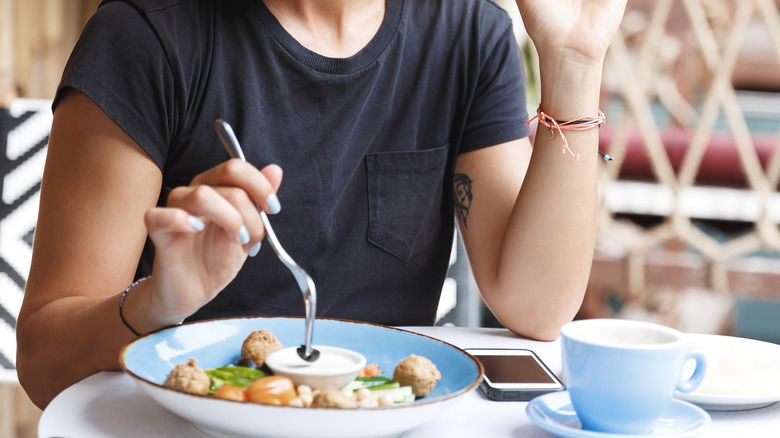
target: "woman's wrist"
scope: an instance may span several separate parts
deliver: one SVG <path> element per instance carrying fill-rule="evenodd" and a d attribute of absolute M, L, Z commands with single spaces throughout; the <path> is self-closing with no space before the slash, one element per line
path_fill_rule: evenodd
<path fill-rule="evenodd" d="M 595 116 L 599 108 L 599 104 L 603 65 L 584 65 L 578 62 L 557 58 L 540 58 L 541 105 L 544 111 L 557 119 L 567 120 L 587 116 Z"/>
<path fill-rule="evenodd" d="M 137 286 L 149 277 L 144 277 L 137 280 L 127 287 L 120 297 L 119 306 L 119 314 L 120 318 L 125 326 L 136 336 L 140 336 L 143 334 L 137 330 L 129 323 L 127 319 L 124 315 L 124 305 L 127 299 L 127 295 Z"/>
<path fill-rule="evenodd" d="M 598 147 L 597 126 L 604 122 L 603 114 L 600 110 L 600 97 L 602 73 L 602 66 L 584 65 L 574 61 L 547 57 L 540 65 L 541 101 L 536 118 L 543 117 L 547 123 L 540 123 L 539 128 L 545 131 L 546 135 L 537 137 L 536 142 L 545 153 L 556 150 L 575 157 L 578 162 L 581 158 L 586 161 L 598 157 Z M 587 125 L 588 129 L 576 129 L 584 126 L 574 126 L 559 130 L 559 125 L 577 124 L 579 120 Z"/>
<path fill-rule="evenodd" d="M 152 303 L 153 288 L 156 286 L 150 276 L 138 280 L 129 286 L 122 294 L 120 298 L 120 318 L 129 331 L 138 336 L 142 335 L 167 326 L 180 323 L 185 318 L 172 317 L 161 314 L 155 311 L 155 307 Z"/>

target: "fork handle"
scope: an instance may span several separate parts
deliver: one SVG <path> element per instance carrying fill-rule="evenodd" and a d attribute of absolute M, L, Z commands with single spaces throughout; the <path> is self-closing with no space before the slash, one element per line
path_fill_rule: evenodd
<path fill-rule="evenodd" d="M 265 229 L 266 237 L 277 256 L 293 275 L 302 293 L 305 306 L 305 335 L 304 354 L 306 359 L 312 357 L 312 346 L 313 322 L 316 311 L 316 289 L 313 281 L 284 249 L 278 240 L 266 214 L 260 207 L 256 205 Z M 245 155 L 231 126 L 225 120 L 217 119 L 214 124 L 218 136 L 231 157 L 246 161 Z"/>

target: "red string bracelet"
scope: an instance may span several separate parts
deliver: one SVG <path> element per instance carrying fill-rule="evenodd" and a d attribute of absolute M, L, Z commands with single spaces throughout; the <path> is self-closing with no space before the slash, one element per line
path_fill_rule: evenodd
<path fill-rule="evenodd" d="M 122 294 L 120 298 L 119 309 L 119 315 L 122 321 L 127 328 L 136 336 L 140 337 L 142 335 L 134 329 L 130 325 L 126 320 L 123 314 L 123 308 L 126 297 L 129 292 L 136 286 L 140 283 L 150 277 L 144 277 L 139 279 L 130 285 Z"/>
<path fill-rule="evenodd" d="M 535 119 L 541 124 L 548 128 L 547 135 L 549 139 L 553 138 L 556 130 L 560 134 L 562 141 L 562 153 L 569 152 L 578 162 L 580 159 L 580 154 L 574 154 L 569 147 L 568 142 L 562 130 L 581 131 L 591 129 L 605 123 L 606 118 L 603 112 L 599 110 L 597 117 L 582 117 L 568 121 L 558 121 L 543 112 L 540 105 L 537 110 L 537 115 L 526 122 L 527 126 Z M 600 151 L 599 152 L 606 161 L 611 161 L 612 157 Z"/>

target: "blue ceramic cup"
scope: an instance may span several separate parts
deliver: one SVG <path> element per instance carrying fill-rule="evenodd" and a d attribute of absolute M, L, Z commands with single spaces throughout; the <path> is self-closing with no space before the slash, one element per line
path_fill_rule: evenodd
<path fill-rule="evenodd" d="M 562 328 L 562 358 L 564 381 L 572 403 L 584 429 L 593 431 L 639 435 L 651 433 L 655 424 L 673 397 L 674 391 L 689 392 L 695 390 L 703 379 L 706 368 L 706 360 L 702 353 L 691 351 L 683 340 L 680 332 L 665 326 L 645 322 L 615 319 L 591 319 L 571 322 Z M 689 361 L 695 361 L 695 369 L 690 377 L 683 376 L 683 367 Z"/>

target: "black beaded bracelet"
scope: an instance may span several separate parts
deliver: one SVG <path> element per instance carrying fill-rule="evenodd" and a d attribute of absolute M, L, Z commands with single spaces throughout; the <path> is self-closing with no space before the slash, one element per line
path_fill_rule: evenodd
<path fill-rule="evenodd" d="M 136 286 L 141 282 L 145 280 L 150 277 L 144 277 L 137 280 L 128 287 L 122 294 L 120 299 L 119 308 L 119 315 L 122 321 L 127 328 L 136 336 L 140 336 L 142 335 L 129 325 L 129 324 L 126 320 L 123 314 L 123 307 L 127 294 Z"/>

